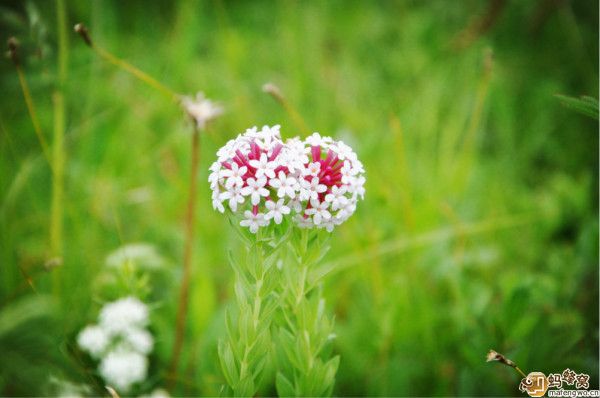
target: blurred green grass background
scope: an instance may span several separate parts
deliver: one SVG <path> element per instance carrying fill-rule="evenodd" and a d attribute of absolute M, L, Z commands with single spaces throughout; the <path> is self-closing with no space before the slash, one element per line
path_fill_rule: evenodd
<path fill-rule="evenodd" d="M 101 304 L 128 291 L 105 288 L 105 257 L 124 243 L 147 242 L 156 246 L 168 265 L 150 276 L 149 300 L 153 305 L 151 328 L 157 341 L 147 387 L 164 386 L 171 353 L 183 247 L 183 222 L 189 177 L 190 132 L 182 111 L 167 98 L 95 56 L 70 29 L 77 22 L 87 23 L 94 41 L 182 93 L 201 91 L 224 104 L 228 112 L 202 137 L 200 181 L 190 315 L 177 387 L 172 394 L 217 395 L 223 381 L 216 354 L 216 340 L 224 334 L 223 310 L 232 291 L 227 251 L 240 246 L 226 219 L 212 209 L 206 171 L 219 147 L 250 125 L 280 124 L 286 137 L 301 134 L 283 109 L 260 89 L 266 81 L 277 84 L 313 130 L 344 140 L 355 148 L 367 171 L 367 195 L 352 218 L 332 234 L 332 249 L 325 260 L 333 270 L 325 287 L 329 310 L 336 313 L 336 352 L 342 356 L 334 394 L 343 396 L 518 395 L 519 376 L 510 369 L 485 362 L 486 351 L 492 347 L 517 362 L 523 370 L 556 373 L 568 368 L 591 375 L 591 387 L 598 389 L 598 122 L 564 108 L 554 94 L 598 96 L 598 3 L 594 1 L 425 1 L 176 1 L 170 2 L 68 1 L 69 69 L 64 89 L 67 106 L 64 254 L 61 270 L 47 271 L 51 176 L 29 119 L 14 67 L 8 60 L 0 63 L 0 353 L 0 395 L 43 395 L 56 393 L 49 376 L 94 385 L 98 394 L 103 393 L 90 361 L 74 347 L 76 332 L 94 319 Z M 54 1 L 3 1 L 0 6 L 2 41 L 15 34 L 20 40 L 23 65 L 47 140 L 51 141 L 52 93 L 56 85 L 57 32 Z M 472 34 L 493 3 L 502 4 L 485 32 Z M 60 290 L 52 289 L 52 272 L 60 274 Z"/>

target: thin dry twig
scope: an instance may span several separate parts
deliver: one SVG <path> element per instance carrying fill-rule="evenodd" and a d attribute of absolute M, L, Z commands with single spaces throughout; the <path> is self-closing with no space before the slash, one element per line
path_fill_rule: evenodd
<path fill-rule="evenodd" d="M 182 283 L 180 293 L 179 302 L 176 320 L 176 327 L 175 340 L 170 368 L 172 375 L 176 375 L 184 339 L 185 326 L 189 303 L 189 295 L 191 272 L 191 265 L 193 257 L 194 224 L 195 216 L 195 208 L 197 188 L 197 181 L 200 146 L 200 136 L 198 128 L 195 124 L 192 139 L 192 151 L 189 192 L 186 217 L 185 222 L 185 240 L 183 270 Z"/>
<path fill-rule="evenodd" d="M 310 135 L 310 131 L 306 123 L 299 113 L 291 104 L 285 97 L 279 87 L 272 83 L 267 83 L 263 85 L 262 90 L 276 100 L 285 110 L 289 114 L 293 121 L 300 130 L 302 130 L 305 135 Z"/>
<path fill-rule="evenodd" d="M 516 365 L 516 363 L 511 360 L 507 358 L 503 355 L 493 350 L 491 348 L 486 356 L 486 362 L 496 361 L 501 363 L 507 366 L 514 368 L 521 376 L 525 378 L 527 377 L 523 371 Z"/>
<path fill-rule="evenodd" d="M 107 385 L 105 388 L 108 392 L 110 394 L 111 398 L 120 398 L 119 394 L 117 393 L 115 389 Z"/>
<path fill-rule="evenodd" d="M 19 52 L 20 42 L 14 37 L 10 37 L 7 42 L 8 50 L 7 55 L 13 63 L 17 72 L 20 85 L 31 121 L 45 158 L 53 172 L 54 172 L 48 144 L 42 131 L 33 100 L 21 63 Z"/>

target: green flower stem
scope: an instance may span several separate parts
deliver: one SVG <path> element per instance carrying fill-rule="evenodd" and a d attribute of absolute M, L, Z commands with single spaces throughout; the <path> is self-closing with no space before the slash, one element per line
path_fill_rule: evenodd
<path fill-rule="evenodd" d="M 331 342 L 333 335 L 333 317 L 325 314 L 325 303 L 320 286 L 322 280 L 314 278 L 310 271 L 328 251 L 328 246 L 319 238 L 318 233 L 301 230 L 291 241 L 291 260 L 283 269 L 284 276 L 281 289 L 282 300 L 280 321 L 277 335 L 278 349 L 278 373 L 276 377 L 276 385 L 279 396 L 328 396 L 332 394 L 336 374 L 339 363 L 339 357 L 331 357 Z"/>
<path fill-rule="evenodd" d="M 74 28 L 75 30 L 89 47 L 101 58 L 115 66 L 129 73 L 141 81 L 152 87 L 166 96 L 178 102 L 180 101 L 181 96 L 167 86 L 143 71 L 126 61 L 114 55 L 103 48 L 96 45 L 92 40 L 89 32 L 86 26 L 81 23 L 77 23 Z"/>
<path fill-rule="evenodd" d="M 197 190 L 197 178 L 200 159 L 200 130 L 194 125 L 192 136 L 192 141 L 189 191 L 185 224 L 185 237 L 183 267 L 183 272 L 178 306 L 177 311 L 175 330 L 175 339 L 170 367 L 170 373 L 174 384 L 177 379 L 177 372 L 184 341 L 185 329 L 189 303 L 190 287 L 190 281 L 192 272 L 193 252 L 193 247 L 195 232 L 194 228 Z"/>
<path fill-rule="evenodd" d="M 56 0 L 58 39 L 58 72 L 57 87 L 53 93 L 54 123 L 51 160 L 52 166 L 52 193 L 50 219 L 50 246 L 51 256 L 58 259 L 62 264 L 63 246 L 63 223 L 64 171 L 66 160 L 64 145 L 64 137 L 66 126 L 65 85 L 68 73 L 68 50 L 67 17 L 65 0 Z M 61 287 L 60 270 L 56 269 L 53 274 L 53 289 L 58 297 Z"/>
<path fill-rule="evenodd" d="M 228 385 L 223 394 L 237 396 L 254 396 L 260 388 L 265 368 L 270 356 L 272 345 L 271 325 L 273 316 L 279 304 L 275 290 L 277 285 L 280 273 L 276 266 L 279 251 L 273 240 L 261 239 L 260 234 L 247 241 L 246 256 L 241 261 L 231 260 L 235 275 L 235 306 L 226 312 L 227 339 L 219 341 L 218 351 L 223 373 Z"/>

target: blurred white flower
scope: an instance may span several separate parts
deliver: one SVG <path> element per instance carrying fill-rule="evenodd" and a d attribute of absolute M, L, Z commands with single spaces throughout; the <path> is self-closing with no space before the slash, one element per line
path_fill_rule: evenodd
<path fill-rule="evenodd" d="M 169 392 L 165 390 L 160 388 L 158 388 L 154 390 L 148 395 L 143 395 L 138 398 L 170 398 Z"/>
<path fill-rule="evenodd" d="M 154 246 L 146 243 L 132 243 L 123 246 L 117 249 L 108 255 L 105 262 L 106 266 L 112 268 L 119 268 L 130 262 L 134 263 L 141 268 L 155 269 L 160 267 L 164 264 L 164 260 L 160 255 Z"/>
<path fill-rule="evenodd" d="M 150 201 L 153 197 L 153 192 L 151 188 L 146 186 L 143 186 L 131 189 L 126 192 L 126 198 L 128 203 L 135 204 L 141 204 Z"/>
<path fill-rule="evenodd" d="M 65 397 L 73 398 L 82 397 L 88 397 L 93 394 L 92 390 L 89 385 L 83 384 L 78 384 L 66 379 L 62 375 L 58 375 L 51 373 L 48 379 L 48 396 Z"/>
<path fill-rule="evenodd" d="M 143 381 L 147 377 L 148 361 L 147 355 L 152 351 L 154 344 L 153 336 L 145 327 L 149 321 L 149 311 L 147 306 L 137 298 L 130 296 L 105 304 L 98 317 L 99 325 L 89 325 L 78 334 L 77 344 L 94 358 L 99 360 L 98 371 L 108 387 L 112 387 L 120 394 L 127 393 L 133 384 Z"/>
<path fill-rule="evenodd" d="M 192 118 L 199 129 L 204 129 L 208 122 L 220 116 L 224 111 L 222 107 L 209 99 L 206 98 L 202 92 L 198 92 L 195 97 L 185 96 L 181 98 L 181 104 L 186 113 Z"/>
<path fill-rule="evenodd" d="M 146 356 L 134 351 L 129 351 L 122 349 L 109 352 L 100 363 L 99 370 L 100 374 L 107 384 L 114 387 L 119 393 L 125 393 L 129 391 L 132 385 L 145 379 L 147 374 L 148 362 Z"/>
<path fill-rule="evenodd" d="M 154 344 L 154 340 L 151 334 L 145 329 L 140 329 L 134 328 L 126 331 L 123 337 L 125 341 L 129 344 L 132 349 L 140 353 L 145 355 L 149 354 L 152 350 Z"/>
<path fill-rule="evenodd" d="M 106 331 L 102 328 L 96 325 L 89 325 L 82 330 L 78 335 L 77 340 L 79 347 L 90 354 L 93 358 L 100 358 L 109 345 L 109 337 Z"/>
<path fill-rule="evenodd" d="M 99 317 L 100 326 L 111 335 L 122 333 L 132 328 L 145 327 L 148 323 L 148 317 L 149 313 L 146 305 L 136 298 L 129 296 L 107 304 L 101 310 Z"/>

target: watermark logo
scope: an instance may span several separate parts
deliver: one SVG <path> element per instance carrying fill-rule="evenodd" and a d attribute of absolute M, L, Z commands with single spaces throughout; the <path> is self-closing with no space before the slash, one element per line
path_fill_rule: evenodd
<path fill-rule="evenodd" d="M 545 394 L 548 389 L 549 384 L 548 380 L 544 374 L 540 372 L 531 372 L 526 377 L 522 379 L 518 389 L 523 392 L 527 392 L 528 395 L 532 397 L 541 397 Z"/>
<path fill-rule="evenodd" d="M 552 373 L 547 376 L 540 372 L 532 372 L 522 379 L 519 385 L 519 390 L 527 394 L 532 397 L 543 397 L 547 392 L 549 397 L 600 397 L 600 390 L 589 390 L 589 382 L 590 376 L 583 373 L 579 374 L 568 368 L 561 373 Z M 576 389 L 565 389 L 573 386 Z"/>

